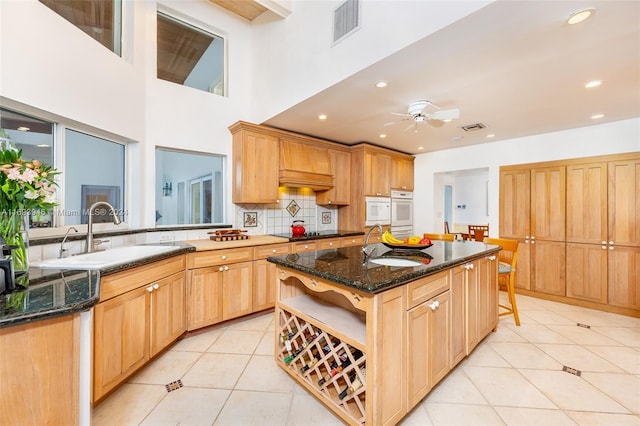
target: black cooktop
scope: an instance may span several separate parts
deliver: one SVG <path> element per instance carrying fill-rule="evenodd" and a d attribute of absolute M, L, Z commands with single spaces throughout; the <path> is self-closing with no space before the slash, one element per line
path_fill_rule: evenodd
<path fill-rule="evenodd" d="M 364 235 L 364 232 L 360 231 L 331 230 L 326 231 L 322 231 L 308 232 L 303 235 L 294 237 L 291 233 L 281 234 L 269 234 L 274 236 L 283 238 L 287 238 L 291 241 L 300 241 L 309 240 L 341 237 L 359 235 Z"/>

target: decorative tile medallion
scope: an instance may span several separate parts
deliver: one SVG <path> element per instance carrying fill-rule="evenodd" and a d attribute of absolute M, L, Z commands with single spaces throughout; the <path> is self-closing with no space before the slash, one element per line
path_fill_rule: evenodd
<path fill-rule="evenodd" d="M 331 212 L 322 212 L 322 224 L 330 224 L 331 222 Z"/>
<path fill-rule="evenodd" d="M 299 212 L 300 208 L 300 207 L 296 202 L 295 200 L 292 200 L 289 204 L 286 209 L 292 217 L 295 217 L 298 212 Z"/>
<path fill-rule="evenodd" d="M 244 212 L 244 219 L 243 221 L 244 227 L 257 227 L 257 212 Z"/>

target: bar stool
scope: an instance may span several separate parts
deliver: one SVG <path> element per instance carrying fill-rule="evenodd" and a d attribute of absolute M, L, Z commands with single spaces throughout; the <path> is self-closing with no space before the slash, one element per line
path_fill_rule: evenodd
<path fill-rule="evenodd" d="M 498 283 L 502 282 L 506 286 L 510 306 L 499 304 L 499 307 L 504 310 L 498 314 L 501 316 L 513 314 L 516 326 L 520 326 L 520 322 L 515 295 L 515 282 L 516 264 L 518 256 L 518 241 L 509 239 L 499 238 L 490 238 L 488 237 L 483 239 L 485 244 L 499 245 L 503 248 L 499 253 L 498 258 L 499 262 L 498 267 Z"/>

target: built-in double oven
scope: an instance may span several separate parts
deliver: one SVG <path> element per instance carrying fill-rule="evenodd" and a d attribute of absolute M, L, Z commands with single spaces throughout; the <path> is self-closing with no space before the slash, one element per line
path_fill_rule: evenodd
<path fill-rule="evenodd" d="M 408 191 L 403 191 L 391 190 L 391 231 L 394 236 L 402 239 L 407 238 L 413 235 L 413 193 Z"/>

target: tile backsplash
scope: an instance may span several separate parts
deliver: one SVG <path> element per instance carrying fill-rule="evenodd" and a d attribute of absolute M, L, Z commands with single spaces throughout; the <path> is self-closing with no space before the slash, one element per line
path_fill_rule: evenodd
<path fill-rule="evenodd" d="M 295 188 L 281 187 L 279 193 L 279 202 L 271 204 L 249 204 L 235 205 L 234 227 L 248 230 L 248 234 L 258 235 L 265 234 L 287 234 L 291 232 L 291 226 L 294 220 L 300 220 L 305 221 L 303 225 L 308 232 L 312 232 L 338 229 L 337 207 L 330 208 L 316 205 L 315 192 L 307 188 Z M 293 201 L 295 205 L 289 207 Z"/>

